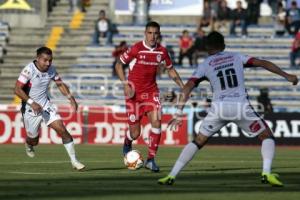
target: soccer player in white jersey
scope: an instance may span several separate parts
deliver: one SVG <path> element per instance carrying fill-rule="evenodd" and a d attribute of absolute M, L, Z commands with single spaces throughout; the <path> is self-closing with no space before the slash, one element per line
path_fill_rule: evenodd
<path fill-rule="evenodd" d="M 70 101 L 72 108 L 76 113 L 78 106 L 76 100 L 71 94 L 67 86 L 64 84 L 56 71 L 55 67 L 51 65 L 52 63 L 52 50 L 46 47 L 40 47 L 37 51 L 37 55 L 35 60 L 27 65 L 22 71 L 16 83 L 15 90 L 15 94 L 22 99 L 22 106 L 21 110 L 27 135 L 25 144 L 26 152 L 29 157 L 34 157 L 35 155 L 33 147 L 37 145 L 39 140 L 38 130 L 39 130 L 41 122 L 44 121 L 47 125 L 55 130 L 61 137 L 66 150 L 70 158 L 73 168 L 77 170 L 82 170 L 86 167 L 76 159 L 73 138 L 66 129 L 60 116 L 56 111 L 47 94 L 49 83 L 53 80 L 62 94 L 66 96 Z"/>
<path fill-rule="evenodd" d="M 228 123 L 232 121 L 249 134 L 253 136 L 257 136 L 262 142 L 261 151 L 263 163 L 262 176 L 261 183 L 268 183 L 274 186 L 283 186 L 282 182 L 278 180 L 277 176 L 271 172 L 271 166 L 275 150 L 275 144 L 272 132 L 266 123 L 258 116 L 249 103 L 245 89 L 244 73 L 243 72 L 244 67 L 260 66 L 269 71 L 283 77 L 294 85 L 298 84 L 298 79 L 296 75 L 289 74 L 283 71 L 277 66 L 271 62 L 243 55 L 243 54 L 224 51 L 225 47 L 224 39 L 223 35 L 217 32 L 211 32 L 208 36 L 206 42 L 206 46 L 209 56 L 203 63 L 199 65 L 184 87 L 178 105 L 178 109 L 175 116 L 169 123 L 170 128 L 174 128 L 182 124 L 182 111 L 187 100 L 192 90 L 202 79 L 207 79 L 210 83 L 213 93 L 213 97 L 211 106 L 199 129 L 199 133 L 195 136 L 194 140 L 185 146 L 168 176 L 158 180 L 158 184 L 172 185 L 177 175 L 189 161 L 191 161 L 196 152 L 204 146 L 210 137 Z"/>

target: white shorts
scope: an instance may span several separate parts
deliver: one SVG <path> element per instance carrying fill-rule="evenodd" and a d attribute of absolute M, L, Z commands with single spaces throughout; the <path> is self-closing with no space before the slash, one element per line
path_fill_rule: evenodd
<path fill-rule="evenodd" d="M 211 106 L 206 117 L 202 121 L 199 132 L 208 137 L 219 131 L 222 127 L 231 122 L 235 123 L 242 129 L 249 134 L 249 136 L 255 137 L 256 136 L 266 129 L 266 124 L 263 119 L 261 119 L 257 113 L 256 113 L 248 102 L 239 103 L 233 102 L 214 102 Z"/>
<path fill-rule="evenodd" d="M 50 105 L 46 107 L 46 108 L 41 114 L 37 115 L 34 114 L 32 109 L 26 109 L 25 113 L 23 114 L 23 118 L 24 124 L 26 131 L 28 137 L 32 138 L 36 138 L 38 135 L 38 131 L 40 127 L 42 121 L 44 121 L 48 127 L 51 123 L 62 118 L 60 116 L 57 112 L 54 106 L 52 105 Z"/>

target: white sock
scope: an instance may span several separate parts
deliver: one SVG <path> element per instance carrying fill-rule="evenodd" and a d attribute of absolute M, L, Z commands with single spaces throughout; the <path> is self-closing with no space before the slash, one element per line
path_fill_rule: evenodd
<path fill-rule="evenodd" d="M 197 145 L 192 142 L 188 144 L 187 144 L 182 151 L 175 164 L 172 169 L 172 170 L 169 175 L 176 177 L 177 175 L 188 162 L 191 161 L 194 156 L 199 149 L 198 149 Z"/>
<path fill-rule="evenodd" d="M 64 145 L 64 146 L 71 160 L 71 162 L 75 162 L 77 161 L 75 153 L 74 143 L 73 141 L 65 144 Z"/>
<path fill-rule="evenodd" d="M 271 168 L 272 162 L 275 152 L 275 143 L 273 139 L 267 138 L 269 139 L 264 139 L 262 142 L 261 151 L 263 162 L 263 173 L 271 173 Z"/>

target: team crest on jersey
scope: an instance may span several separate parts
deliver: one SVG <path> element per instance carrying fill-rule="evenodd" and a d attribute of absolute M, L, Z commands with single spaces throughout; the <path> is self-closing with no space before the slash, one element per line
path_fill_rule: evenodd
<path fill-rule="evenodd" d="M 156 56 L 157 62 L 161 62 L 161 55 L 159 54 Z"/>
<path fill-rule="evenodd" d="M 134 114 L 130 114 L 129 119 L 131 122 L 135 122 L 136 120 L 136 118 Z"/>

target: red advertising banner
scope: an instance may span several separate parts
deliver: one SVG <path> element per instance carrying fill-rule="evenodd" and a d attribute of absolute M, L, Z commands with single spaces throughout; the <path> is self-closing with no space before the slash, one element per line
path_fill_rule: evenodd
<path fill-rule="evenodd" d="M 75 143 L 78 144 L 82 143 L 97 144 L 122 144 L 124 139 L 125 134 L 128 129 L 126 114 L 124 113 L 115 113 L 107 107 L 81 107 L 77 113 L 72 112 L 72 109 L 68 106 L 59 106 L 58 110 L 62 118 L 67 129 L 73 137 Z M 24 126 L 23 127 L 22 115 L 17 108 L 13 107 L 9 109 L 0 109 L 0 144 L 23 143 L 26 136 Z M 183 145 L 187 143 L 188 136 L 187 133 L 187 121 L 184 121 L 182 127 L 176 132 L 167 129 L 167 123 L 173 116 L 169 114 L 164 114 L 162 120 L 162 130 L 161 145 Z M 40 138 L 39 143 L 44 144 L 61 144 L 61 139 L 55 131 L 49 128 L 43 123 L 40 129 Z M 151 129 L 151 125 L 145 116 L 142 122 L 142 129 L 140 138 L 135 142 L 138 144 L 144 144 L 148 142 L 148 135 Z"/>
<path fill-rule="evenodd" d="M 25 128 L 23 124 L 22 115 L 18 108 L 12 106 L 5 109 L 0 109 L 0 144 L 19 143 L 24 143 L 26 136 Z M 73 137 L 75 143 L 82 143 L 83 141 L 82 134 L 83 136 L 83 128 L 82 130 L 83 124 L 82 109 L 81 107 L 77 113 L 72 112 L 71 106 L 58 106 L 59 113 L 65 124 L 67 129 Z M 52 129 L 48 128 L 43 122 L 39 131 L 40 138 L 38 143 L 47 144 L 62 144 L 61 139 L 57 133 Z"/>
<path fill-rule="evenodd" d="M 88 130 L 88 143 L 105 144 L 122 144 L 124 140 L 125 134 L 128 130 L 127 117 L 125 113 L 105 113 L 93 112 L 96 110 L 94 109 L 89 111 L 88 118 L 89 125 Z M 183 145 L 187 143 L 187 137 L 188 139 L 187 130 L 187 124 L 186 120 L 177 132 L 173 131 L 167 128 L 168 121 L 172 119 L 172 115 L 168 114 L 164 114 L 162 118 L 162 135 L 161 139 L 160 144 L 165 145 Z M 148 136 L 151 129 L 151 125 L 148 121 L 147 117 L 144 117 L 142 121 L 142 128 L 140 137 L 135 142 L 138 144 L 148 144 Z"/>

